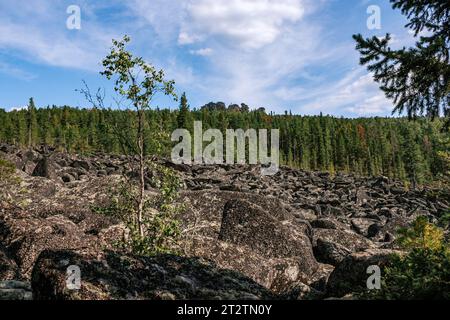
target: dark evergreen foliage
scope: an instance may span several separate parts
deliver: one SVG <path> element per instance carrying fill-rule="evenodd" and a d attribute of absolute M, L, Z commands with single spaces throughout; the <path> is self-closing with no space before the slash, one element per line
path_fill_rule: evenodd
<path fill-rule="evenodd" d="M 443 0 L 390 0 L 394 9 L 399 9 L 410 20 L 406 27 L 410 29 L 418 39 L 415 47 L 394 50 L 390 46 L 391 35 L 387 34 L 383 39 L 376 37 L 366 39 L 360 34 L 353 36 L 357 43 L 357 49 L 361 54 L 361 65 L 368 65 L 368 70 L 374 73 L 374 78 L 381 86 L 387 97 L 393 99 L 395 106 L 394 112 L 402 113 L 406 111 L 409 117 L 415 117 L 419 115 L 427 115 L 431 117 L 436 117 L 443 114 L 450 120 L 450 57 L 449 53 L 450 39 L 450 2 Z"/>
<path fill-rule="evenodd" d="M 271 115 L 261 111 L 240 112 L 223 110 L 210 110 L 204 108 L 200 110 L 187 111 L 171 110 L 146 110 L 147 116 L 145 147 L 147 154 L 156 153 L 169 156 L 173 144 L 169 139 L 173 130 L 179 127 L 180 121 L 192 133 L 193 121 L 203 121 L 203 130 L 210 128 L 217 128 L 224 132 L 228 128 L 280 129 L 280 149 L 281 163 L 307 170 L 317 170 L 334 172 L 348 172 L 366 176 L 381 175 L 404 180 L 416 185 L 441 178 L 449 170 L 444 156 L 449 154 L 450 139 L 449 135 L 441 131 L 444 122 L 442 118 L 431 120 L 419 117 L 416 121 L 409 121 L 405 118 L 371 118 L 349 119 L 326 116 L 298 116 L 287 113 L 283 115 Z M 124 141 L 133 140 L 136 133 L 129 129 L 135 126 L 132 111 L 100 109 L 81 109 L 54 106 L 36 109 L 36 135 L 32 134 L 33 144 L 49 144 L 66 151 L 84 153 L 99 152 L 123 153 Z M 6 112 L 0 109 L 0 141 L 28 146 L 28 133 L 27 120 L 29 116 L 29 110 Z M 154 147 L 154 133 L 163 133 L 158 144 L 163 149 Z"/>

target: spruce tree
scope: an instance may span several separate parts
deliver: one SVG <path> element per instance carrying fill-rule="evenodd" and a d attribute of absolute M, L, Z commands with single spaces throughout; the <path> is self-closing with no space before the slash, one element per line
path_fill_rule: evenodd
<path fill-rule="evenodd" d="M 404 163 L 407 175 L 411 183 L 412 188 L 416 189 L 417 185 L 423 182 L 424 176 L 424 161 L 423 154 L 421 148 L 419 132 L 420 128 L 416 122 L 413 126 L 409 125 L 405 125 L 403 129 L 404 143 L 403 149 L 404 151 Z"/>
<path fill-rule="evenodd" d="M 188 101 L 186 95 L 186 93 L 183 93 L 180 100 L 180 105 L 179 112 L 177 118 L 177 122 L 178 128 L 182 129 L 180 128 L 186 129 L 188 128 L 188 124 L 189 108 Z"/>
<path fill-rule="evenodd" d="M 387 34 L 383 39 L 376 37 L 365 39 L 360 33 L 353 36 L 357 44 L 356 48 L 361 54 L 361 65 L 368 65 L 368 70 L 374 74 L 374 79 L 378 82 L 388 98 L 393 99 L 395 106 L 393 113 L 406 111 L 411 118 L 421 115 L 426 115 L 434 118 L 443 114 L 450 120 L 450 66 L 449 62 L 450 18 L 450 2 L 443 0 L 390 0 L 394 9 L 399 9 L 410 21 L 405 27 L 409 28 L 418 39 L 415 47 L 405 48 L 395 50 L 390 47 L 391 35 Z"/>
<path fill-rule="evenodd" d="M 38 137 L 38 128 L 35 103 L 33 98 L 30 98 L 29 101 L 27 112 L 27 143 L 29 148 L 30 148 L 35 145 L 36 142 Z"/>

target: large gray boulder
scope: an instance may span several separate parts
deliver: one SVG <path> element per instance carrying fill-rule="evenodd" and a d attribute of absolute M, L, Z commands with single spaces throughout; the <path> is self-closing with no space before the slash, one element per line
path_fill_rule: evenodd
<path fill-rule="evenodd" d="M 57 177 L 54 164 L 48 157 L 44 156 L 41 160 L 38 161 L 32 173 L 32 176 L 38 177 L 42 177 L 53 180 L 56 180 Z"/>
<path fill-rule="evenodd" d="M 335 266 L 342 262 L 346 257 L 353 252 L 340 244 L 329 241 L 323 240 L 319 238 L 314 249 L 314 253 L 317 260 L 322 263 L 329 264 Z"/>
<path fill-rule="evenodd" d="M 391 261 L 393 255 L 403 253 L 399 251 L 380 249 L 371 249 L 361 252 L 353 253 L 345 258 L 334 270 L 329 277 L 327 285 L 327 295 L 333 297 L 342 297 L 350 293 L 359 292 L 367 290 L 367 279 L 371 276 L 367 272 L 368 266 L 377 266 L 381 269 Z"/>
<path fill-rule="evenodd" d="M 17 265 L 14 260 L 9 257 L 6 253 L 6 248 L 4 248 L 0 243 L 0 281 L 12 280 L 15 279 L 20 276 L 19 271 Z"/>
<path fill-rule="evenodd" d="M 184 300 L 209 299 L 232 300 L 238 299 L 242 300 L 275 299 L 274 295 L 262 286 L 236 272 L 217 268 L 215 264 L 202 259 L 163 255 L 150 258 L 133 256 L 111 251 L 92 251 L 88 250 L 70 251 L 45 251 L 39 257 L 33 269 L 32 278 L 33 298 L 39 300 L 71 300 L 158 299 L 171 300 L 180 299 Z M 81 271 L 81 290 L 68 290 L 66 282 L 66 274 L 68 266 L 78 266 Z"/>
<path fill-rule="evenodd" d="M 244 200 L 233 200 L 226 203 L 223 213 L 223 217 L 219 236 L 219 240 L 247 247 L 252 250 L 257 252 L 263 256 L 275 258 L 300 257 L 305 261 L 305 266 L 312 269 L 316 267 L 316 262 L 313 255 L 311 243 L 308 234 L 309 230 L 307 224 L 298 224 L 291 220 L 279 221 L 268 213 L 256 205 Z"/>

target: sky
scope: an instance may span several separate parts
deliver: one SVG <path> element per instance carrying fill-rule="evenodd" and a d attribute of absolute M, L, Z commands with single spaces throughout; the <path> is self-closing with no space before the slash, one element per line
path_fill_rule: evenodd
<path fill-rule="evenodd" d="M 365 68 L 359 65 L 359 56 L 351 35 L 358 33 L 382 37 L 387 33 L 392 33 L 394 46 L 411 46 L 415 40 L 404 26 L 407 22 L 400 12 L 393 10 L 388 0 L 132 0 L 125 1 L 111 0 L 34 0 L 24 1 L 0 0 L 0 108 L 8 110 L 22 108 L 32 96 L 38 107 L 50 105 L 68 105 L 76 107 L 89 107 L 88 101 L 76 90 L 83 87 L 84 80 L 94 92 L 98 87 L 105 90 L 108 106 L 114 106 L 113 84 L 100 76 L 102 59 L 108 54 L 112 39 L 120 39 L 126 34 L 131 37 L 130 50 L 156 67 L 165 70 L 167 78 L 175 80 L 177 93 L 186 92 L 191 108 L 197 108 L 211 101 L 222 101 L 227 104 L 244 102 L 252 108 L 263 107 L 278 114 L 288 110 L 295 114 L 325 114 L 348 117 L 389 116 L 393 108 Z M 380 29 L 368 29 L 367 22 L 373 15 L 370 5 L 380 8 Z M 70 5 L 80 8 L 80 29 L 67 28 L 67 20 L 74 22 Z M 178 103 L 164 97 L 157 97 L 152 106 L 176 108 Z"/>

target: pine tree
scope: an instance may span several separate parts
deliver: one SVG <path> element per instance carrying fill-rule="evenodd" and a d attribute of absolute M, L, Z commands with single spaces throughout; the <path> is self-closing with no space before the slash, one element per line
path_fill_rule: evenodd
<path fill-rule="evenodd" d="M 33 98 L 30 98 L 29 101 L 27 112 L 27 143 L 29 148 L 33 146 L 34 146 L 37 141 L 38 137 L 38 128 L 35 103 Z"/>
<path fill-rule="evenodd" d="M 183 93 L 181 97 L 180 102 L 179 112 L 177 118 L 177 122 L 178 128 L 182 129 L 180 128 L 188 129 L 188 125 L 189 109 L 188 101 L 186 95 L 186 93 Z"/>
<path fill-rule="evenodd" d="M 415 38 L 424 33 L 431 35 L 420 37 L 415 47 L 394 50 L 389 46 L 391 37 L 388 33 L 384 39 L 376 37 L 365 40 L 361 34 L 353 36 L 357 43 L 357 49 L 361 54 L 361 65 L 368 65 L 368 70 L 374 73 L 374 78 L 381 86 L 387 97 L 394 100 L 395 106 L 394 112 L 401 113 L 405 110 L 410 118 L 425 114 L 433 118 L 443 114 L 450 120 L 450 66 L 449 62 L 450 56 L 449 52 L 450 32 L 450 2 L 443 0 L 391 0 L 394 9 L 399 9 L 409 19 L 409 23 L 405 26 L 413 31 Z"/>
<path fill-rule="evenodd" d="M 419 135 L 418 133 L 419 129 L 416 122 L 413 127 L 407 125 L 403 127 L 404 133 L 404 160 L 405 168 L 413 189 L 416 189 L 417 185 L 423 182 L 424 174 L 424 163 L 423 154 L 421 150 L 421 145 L 417 142 L 419 142 Z"/>

